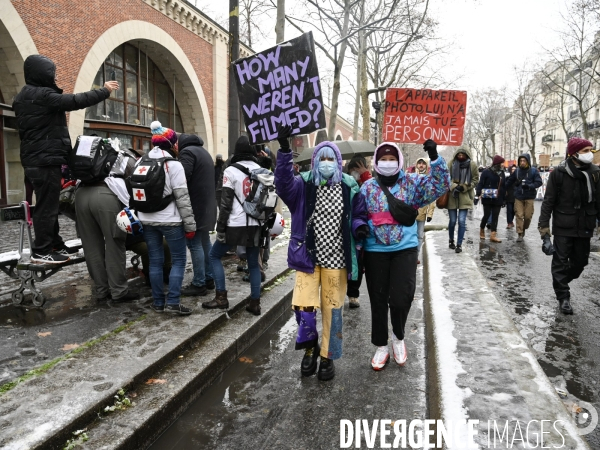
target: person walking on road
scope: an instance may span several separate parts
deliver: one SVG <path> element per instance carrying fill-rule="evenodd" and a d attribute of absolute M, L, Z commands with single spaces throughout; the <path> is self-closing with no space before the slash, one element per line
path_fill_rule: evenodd
<path fill-rule="evenodd" d="M 538 224 L 538 229 L 543 240 L 545 253 L 551 254 L 548 244 L 551 236 L 550 220 L 552 216 L 552 231 L 554 235 L 551 270 L 554 290 L 561 310 L 564 314 L 574 314 L 571 304 L 569 283 L 580 276 L 588 262 L 590 251 L 590 241 L 600 215 L 600 168 L 593 163 L 592 144 L 589 140 L 574 137 L 570 139 L 567 146 L 567 157 L 549 176 Z"/>
<path fill-rule="evenodd" d="M 485 229 L 486 225 L 490 216 L 492 217 L 490 241 L 496 243 L 502 242 L 497 236 L 497 227 L 500 210 L 504 205 L 506 188 L 505 175 L 501 164 L 505 161 L 503 157 L 495 154 L 491 166 L 483 171 L 476 189 L 476 197 L 481 200 L 484 210 L 483 217 L 480 224 L 480 240 L 486 240 Z"/>
<path fill-rule="evenodd" d="M 190 134 L 180 134 L 178 141 L 179 160 L 184 169 L 196 225 L 196 232 L 193 239 L 188 239 L 186 242 L 191 254 L 194 276 L 192 282 L 187 286 L 182 288 L 181 295 L 186 296 L 204 296 L 215 287 L 210 259 L 210 252 L 212 248 L 209 232 L 214 230 L 216 222 L 216 202 L 213 164 L 212 159 L 207 150 L 203 148 L 203 142 L 200 137 Z"/>
<path fill-rule="evenodd" d="M 455 151 L 454 156 L 449 165 L 451 178 L 450 193 L 447 206 L 449 218 L 449 248 L 454 249 L 456 253 L 462 252 L 462 244 L 466 228 L 466 220 L 468 211 L 473 209 L 474 199 L 474 189 L 479 180 L 479 173 L 476 162 L 472 161 L 470 151 L 467 146 L 461 146 Z M 455 245 L 454 235 L 457 219 L 458 221 L 458 238 Z"/>
<path fill-rule="evenodd" d="M 179 161 L 173 160 L 163 161 L 162 168 L 164 174 L 163 199 L 170 197 L 170 201 L 165 208 L 156 212 L 138 212 L 138 216 L 143 225 L 144 239 L 147 243 L 149 258 L 149 271 L 153 300 L 151 307 L 154 311 L 160 313 L 164 312 L 181 315 L 190 315 L 192 310 L 180 304 L 180 297 L 186 262 L 186 239 L 193 239 L 196 228 L 192 207 L 187 186 L 184 168 Z M 153 121 L 151 125 L 153 149 L 147 154 L 147 159 L 177 158 L 177 134 L 171 129 L 163 127 L 159 121 Z M 172 265 L 169 277 L 168 294 L 164 292 L 163 270 L 164 262 L 163 239 L 166 239 L 171 253 Z M 145 192 L 145 198 L 151 198 L 150 192 Z M 138 166 L 145 161 L 143 156 L 138 162 Z"/>
<path fill-rule="evenodd" d="M 507 225 L 507 229 L 514 229 L 514 222 L 515 212 L 514 208 L 515 198 L 514 191 L 515 187 L 514 184 L 509 186 L 507 182 L 506 194 L 505 199 L 506 207 Z M 517 167 L 516 165 L 512 165 L 509 172 L 509 180 L 511 175 L 515 172 Z"/>
<path fill-rule="evenodd" d="M 223 188 L 217 223 L 217 239 L 212 248 L 210 255 L 216 290 L 214 299 L 203 303 L 203 307 L 209 309 L 228 309 L 229 305 L 226 286 L 226 279 L 222 259 L 232 246 L 242 246 L 246 248 L 246 252 L 249 272 L 251 297 L 246 307 L 247 311 L 255 315 L 260 315 L 261 273 L 259 263 L 259 254 L 262 235 L 262 226 L 257 220 L 247 215 L 242 204 L 250 192 L 252 184 L 248 175 L 235 165 L 241 166 L 249 171 L 260 169 L 255 151 L 250 144 L 247 136 L 240 136 L 235 145 L 234 153 L 228 166 L 223 173 Z"/>
<path fill-rule="evenodd" d="M 388 310 L 391 317 L 392 329 L 392 348 L 395 361 L 402 366 L 407 362 L 407 352 L 405 342 L 405 326 L 415 293 L 418 250 L 417 226 L 414 220 L 416 216 L 412 216 L 412 225 L 403 225 L 399 223 L 395 208 L 391 209 L 388 201 L 389 195 L 403 202 L 416 213 L 414 209 L 426 206 L 448 191 L 450 184 L 450 176 L 445 160 L 438 156 L 436 142 L 427 139 L 423 148 L 429 155 L 432 170 L 426 174 L 406 174 L 403 170 L 403 156 L 396 144 L 384 142 L 375 151 L 374 158 L 377 177 L 365 182 L 361 188 L 361 194 L 365 199 L 368 215 L 368 234 L 364 243 L 364 255 L 365 273 L 371 305 L 372 321 L 371 341 L 377 348 L 371 362 L 373 370 L 382 370 L 389 359 L 388 338 Z"/>
<path fill-rule="evenodd" d="M 358 184 L 353 177 L 342 172 L 342 156 L 335 143 L 326 141 L 316 146 L 311 160 L 312 170 L 294 176 L 292 154 L 288 140 L 292 128 L 286 125 L 279 132 L 280 149 L 278 153 L 275 182 L 279 196 L 288 207 L 292 217 L 291 237 L 288 248 L 288 267 L 297 270 L 292 304 L 298 325 L 296 349 L 305 351 L 301 366 L 301 376 L 311 376 L 317 370 L 317 357 L 321 355 L 317 379 L 324 381 L 332 379 L 335 375 L 334 360 L 342 357 L 342 313 L 348 279 L 356 280 L 358 276 L 357 252 L 355 239 L 363 239 L 368 232 L 364 199 L 360 194 Z M 322 319 L 322 340 L 319 348 L 317 324 L 317 309 L 321 309 Z"/>
<path fill-rule="evenodd" d="M 417 230 L 419 245 L 419 252 L 418 250 L 419 259 L 417 260 L 417 264 L 421 264 L 420 259 L 421 250 L 424 238 L 424 230 L 425 222 L 431 222 L 435 209 L 436 204 L 433 202 L 430 204 L 419 208 L 417 218 Z M 426 175 L 429 170 L 429 166 L 428 159 L 424 158 L 419 158 L 415 165 L 416 173 L 422 175 Z"/>
<path fill-rule="evenodd" d="M 530 154 L 521 154 L 518 159 L 518 168 L 510 176 L 506 182 L 507 189 L 514 185 L 514 195 L 515 201 L 514 206 L 517 224 L 516 225 L 518 235 L 517 242 L 522 242 L 526 231 L 529 227 L 534 211 L 534 201 L 536 197 L 537 190 L 543 183 L 542 179 L 537 169 L 531 166 Z"/>
<path fill-rule="evenodd" d="M 59 233 L 58 215 L 61 186 L 61 166 L 68 164 L 68 157 L 71 150 L 71 141 L 67 125 L 66 112 L 83 109 L 99 103 L 108 98 L 112 91 L 120 87 L 116 81 L 107 81 L 102 88 L 78 94 L 63 94 L 63 90 L 56 86 L 56 66 L 52 60 L 42 55 L 31 55 L 24 61 L 24 75 L 26 84 L 14 99 L 13 106 L 18 124 L 20 140 L 20 157 L 26 178 L 33 186 L 36 196 L 36 203 L 33 215 L 33 224 L 35 235 L 31 257 L 32 262 L 48 264 L 60 264 L 69 261 L 69 255 L 76 252 L 65 245 Z"/>
<path fill-rule="evenodd" d="M 364 268 L 362 249 L 357 252 L 358 274 L 358 278 L 355 280 L 349 279 L 347 285 L 347 290 L 346 295 L 348 296 L 350 309 L 355 309 L 360 307 L 359 299 L 360 293 L 360 287 L 362 283 Z M 348 164 L 348 172 L 358 183 L 359 187 L 372 177 L 372 175 L 368 168 L 367 160 L 362 156 L 358 155 L 352 157 Z"/>

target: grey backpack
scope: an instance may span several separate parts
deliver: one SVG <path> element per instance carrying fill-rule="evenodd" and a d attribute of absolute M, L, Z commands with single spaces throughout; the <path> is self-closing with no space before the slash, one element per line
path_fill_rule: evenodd
<path fill-rule="evenodd" d="M 232 164 L 231 166 L 241 171 L 248 176 L 252 184 L 251 190 L 243 202 L 236 196 L 236 198 L 243 208 L 247 216 L 251 217 L 261 222 L 265 222 L 274 212 L 278 199 L 275 189 L 274 180 L 274 174 L 267 169 L 259 168 L 251 170 L 240 164 Z"/>

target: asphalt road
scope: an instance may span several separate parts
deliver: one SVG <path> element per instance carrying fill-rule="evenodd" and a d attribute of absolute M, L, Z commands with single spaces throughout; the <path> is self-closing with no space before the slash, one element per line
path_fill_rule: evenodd
<path fill-rule="evenodd" d="M 592 239 L 592 254 L 588 265 L 579 279 L 571 283 L 571 299 L 575 314 L 571 316 L 564 316 L 559 310 L 552 286 L 550 267 L 552 258 L 542 253 L 541 248 L 542 241 L 537 230 L 537 224 L 541 202 L 535 202 L 535 212 L 530 230 L 526 232 L 524 243 L 516 243 L 517 231 L 506 229 L 505 209 L 501 213 L 498 228 L 498 235 L 504 242 L 497 244 L 490 243 L 489 238 L 484 242 L 479 240 L 479 220 L 467 219 L 467 239 L 471 242 L 465 245 L 477 262 L 488 282 L 510 314 L 523 337 L 534 351 L 540 364 L 551 381 L 558 387 L 567 391 L 568 395 L 563 401 L 569 406 L 586 406 L 581 402 L 589 402 L 600 415 L 600 298 L 598 294 L 600 287 L 600 241 L 596 235 Z M 600 426 L 586 437 L 592 448 L 600 449 Z"/>

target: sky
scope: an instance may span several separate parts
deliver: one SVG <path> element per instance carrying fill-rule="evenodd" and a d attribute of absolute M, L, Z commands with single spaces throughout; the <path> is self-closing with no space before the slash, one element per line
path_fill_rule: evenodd
<path fill-rule="evenodd" d="M 514 67 L 533 66 L 536 62 L 544 60 L 544 48 L 551 48 L 557 45 L 556 31 L 561 27 L 562 18 L 560 14 L 565 8 L 565 0 L 431 0 L 431 14 L 438 21 L 437 34 L 444 42 L 452 43 L 451 49 L 438 68 L 448 80 L 459 80 L 454 83 L 453 88 L 471 92 L 488 88 L 508 87 L 509 92 L 515 89 Z M 196 5 L 210 16 L 225 21 L 228 15 L 228 2 L 211 0 L 195 0 Z M 352 118 L 354 105 L 353 97 L 348 92 L 340 103 L 340 113 L 347 119 Z M 261 51 L 273 45 L 275 40 L 274 33 L 253 46 L 255 51 Z M 274 21 L 265 20 L 265 29 L 267 33 L 274 27 Z M 345 74 L 352 79 L 354 75 L 350 69 Z M 286 33 L 292 29 L 286 24 Z M 296 3 L 288 0 L 288 5 Z"/>

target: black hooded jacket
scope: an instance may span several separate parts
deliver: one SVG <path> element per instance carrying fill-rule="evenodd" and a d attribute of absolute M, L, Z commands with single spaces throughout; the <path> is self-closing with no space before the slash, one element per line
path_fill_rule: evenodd
<path fill-rule="evenodd" d="M 181 134 L 178 139 L 179 151 L 179 159 L 185 171 L 189 193 L 196 224 L 196 231 L 211 231 L 215 228 L 217 212 L 215 194 L 214 168 L 212 158 L 206 149 L 203 148 L 203 142 L 201 138 L 195 135 L 187 134 Z"/>
<path fill-rule="evenodd" d="M 39 55 L 32 55 L 25 60 L 24 71 L 26 84 L 15 98 L 13 104 L 13 108 L 16 114 L 21 142 L 21 162 L 24 167 L 50 166 L 66 164 L 71 147 L 71 142 L 65 112 L 83 109 L 101 102 L 110 96 L 109 90 L 105 88 L 90 91 L 78 94 L 62 94 L 63 91 L 56 86 L 55 81 L 56 66 L 49 58 Z"/>

